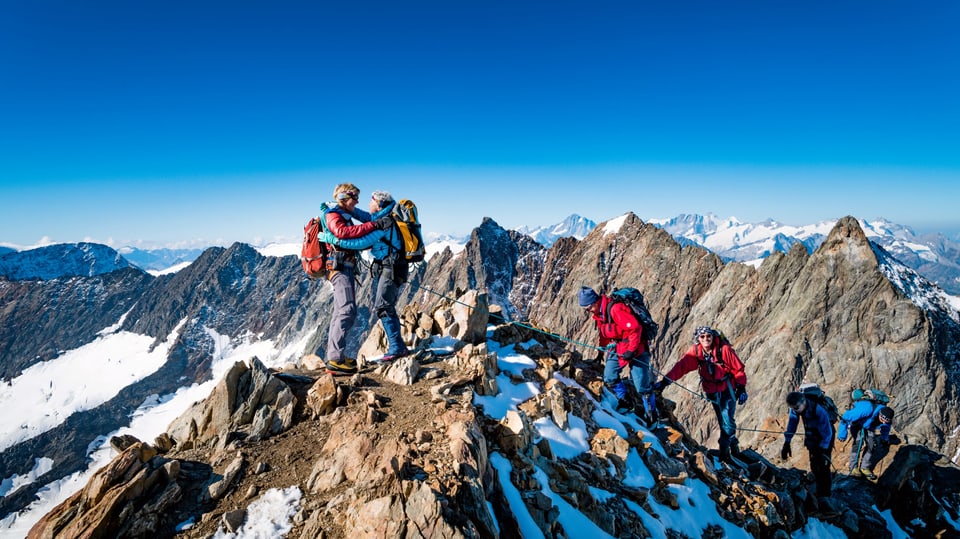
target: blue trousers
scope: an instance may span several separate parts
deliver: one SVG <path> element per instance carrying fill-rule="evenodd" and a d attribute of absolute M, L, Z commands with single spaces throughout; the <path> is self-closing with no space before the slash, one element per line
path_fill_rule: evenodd
<path fill-rule="evenodd" d="M 401 283 L 399 276 L 395 275 L 394 264 L 387 262 L 374 265 L 373 277 L 374 281 L 373 286 L 375 293 L 373 304 L 374 311 L 381 322 L 388 340 L 388 346 L 387 355 L 406 353 L 407 348 L 402 338 L 401 329 L 398 315 L 395 308 L 399 292 L 399 287 Z"/>
<path fill-rule="evenodd" d="M 736 400 L 734 393 L 729 390 L 729 384 L 726 389 L 720 392 L 707 394 L 707 398 L 711 401 L 720 428 L 719 443 L 719 448 L 721 455 L 728 454 L 731 447 L 736 441 L 736 431 L 737 429 L 735 420 Z"/>
<path fill-rule="evenodd" d="M 638 394 L 643 395 L 652 392 L 652 385 L 649 353 L 644 353 L 632 360 L 630 366 L 630 378 Z M 605 361 L 603 378 L 605 385 L 613 389 L 619 399 L 623 399 L 627 394 L 627 390 L 620 378 L 623 367 L 619 365 L 618 354 L 612 350 L 607 353 Z"/>

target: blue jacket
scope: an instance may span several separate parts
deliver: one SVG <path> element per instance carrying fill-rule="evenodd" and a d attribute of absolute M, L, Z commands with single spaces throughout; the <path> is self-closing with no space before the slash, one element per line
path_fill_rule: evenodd
<path fill-rule="evenodd" d="M 347 239 L 338 238 L 328 231 L 324 230 L 319 235 L 320 241 L 332 244 L 344 249 L 358 251 L 370 249 L 375 260 L 383 260 L 390 252 L 390 245 L 396 250 L 402 248 L 402 241 L 394 227 L 387 230 L 375 230 L 359 238 Z M 362 222 L 374 221 L 392 212 L 395 202 L 372 215 L 365 211 L 356 208 L 350 216 Z M 334 206 L 326 211 L 343 211 Z"/>
<path fill-rule="evenodd" d="M 868 400 L 860 400 L 855 403 L 854 407 L 849 410 L 842 415 L 837 435 L 838 440 L 842 441 L 846 440 L 848 433 L 852 435 L 854 430 L 858 428 L 863 428 L 864 430 L 871 431 L 879 428 L 880 437 L 885 441 L 889 441 L 889 433 L 892 426 L 888 423 L 882 423 L 879 419 L 879 413 L 881 406 L 874 403 Z"/>
<path fill-rule="evenodd" d="M 382 260 L 388 256 L 391 252 L 397 252 L 403 249 L 403 241 L 395 226 L 385 231 L 378 230 L 370 235 L 378 234 L 377 240 L 371 247 L 371 254 L 375 260 Z M 391 213 L 397 203 L 395 201 L 372 216 L 373 220 L 376 220 Z"/>
<path fill-rule="evenodd" d="M 788 445 L 796 432 L 800 419 L 802 418 L 805 431 L 804 436 L 804 446 L 809 447 L 819 447 L 825 450 L 829 449 L 833 434 L 833 429 L 827 411 L 808 398 L 807 404 L 802 414 L 798 415 L 793 409 L 790 410 L 787 428 L 785 435 L 785 440 Z"/>

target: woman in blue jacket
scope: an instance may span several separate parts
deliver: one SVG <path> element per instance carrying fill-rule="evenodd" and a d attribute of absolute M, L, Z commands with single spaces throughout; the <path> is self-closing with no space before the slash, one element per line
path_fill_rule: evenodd
<path fill-rule="evenodd" d="M 838 441 L 845 441 L 849 433 L 852 443 L 849 460 L 850 475 L 856 477 L 864 477 L 871 480 L 876 479 L 873 469 L 889 451 L 889 435 L 894 411 L 888 407 L 879 405 L 865 399 L 855 401 L 855 405 L 841 416 L 837 436 Z"/>

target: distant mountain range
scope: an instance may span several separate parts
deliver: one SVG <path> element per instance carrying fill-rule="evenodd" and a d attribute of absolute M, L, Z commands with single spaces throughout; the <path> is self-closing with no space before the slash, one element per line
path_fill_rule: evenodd
<path fill-rule="evenodd" d="M 88 277 L 108 273 L 131 266 L 130 262 L 113 249 L 105 245 L 81 242 L 74 244 L 55 244 L 20 252 L 13 251 L 0 255 L 0 275 L 13 280 L 35 279 L 46 280 L 69 276 L 83 276 Z"/>
<path fill-rule="evenodd" d="M 715 253 L 725 260 L 757 265 L 774 252 L 788 252 L 795 244 L 801 244 L 810 254 L 818 247 L 838 220 L 830 220 L 808 225 L 794 226 L 768 220 L 756 223 L 744 223 L 733 217 L 721 218 L 709 212 L 707 215 L 683 214 L 670 219 L 651 219 L 647 221 L 668 232 L 682 245 L 698 245 Z M 917 234 L 910 228 L 882 219 L 871 221 L 857 220 L 870 240 L 882 247 L 894 257 L 953 295 L 960 295 L 960 243 L 939 233 Z M 180 269 L 200 256 L 204 249 L 143 249 L 123 247 L 117 250 L 127 262 L 156 275 Z M 522 226 L 515 231 L 530 237 L 547 248 L 564 236 L 582 239 L 596 227 L 596 223 L 588 218 L 573 214 L 557 224 L 546 226 Z M 444 234 L 426 238 L 428 258 L 448 247 L 455 253 L 461 251 L 469 238 Z M 42 271 L 28 263 L 24 269 L 2 262 L 15 251 L 3 247 L 0 253 L 0 274 L 13 278 L 21 273 Z M 271 256 L 298 255 L 300 244 L 279 244 L 258 248 L 262 254 Z M 65 275 L 88 275 L 98 268 L 61 268 Z M 56 268 L 47 268 L 36 277 L 47 279 L 56 277 Z M 101 272 L 113 270 L 103 267 Z"/>
<path fill-rule="evenodd" d="M 551 226 L 530 227 L 526 226 L 520 227 L 516 231 L 529 236 L 542 245 L 549 247 L 558 239 L 562 237 L 573 237 L 577 239 L 582 239 L 596 227 L 596 223 L 590 219 L 574 214 L 568 217 L 561 222 Z"/>
<path fill-rule="evenodd" d="M 668 232 L 681 243 L 698 245 L 713 251 L 727 261 L 735 261 L 757 265 L 774 252 L 788 252 L 795 244 L 802 244 L 810 254 L 820 245 L 838 220 L 831 220 L 804 226 L 792 226 L 769 220 L 758 223 L 742 223 L 734 217 L 722 219 L 710 213 L 705 216 L 684 214 L 671 219 L 648 221 Z M 901 262 L 933 282 L 952 295 L 960 295 L 960 244 L 938 233 L 918 235 L 909 228 L 881 219 L 871 221 L 857 220 L 869 240 L 880 246 Z"/>
<path fill-rule="evenodd" d="M 180 249 L 161 248 L 157 249 L 142 249 L 131 247 L 122 247 L 117 250 L 125 258 L 134 265 L 151 273 L 162 272 L 170 268 L 180 266 L 193 261 L 206 249 L 202 248 Z"/>

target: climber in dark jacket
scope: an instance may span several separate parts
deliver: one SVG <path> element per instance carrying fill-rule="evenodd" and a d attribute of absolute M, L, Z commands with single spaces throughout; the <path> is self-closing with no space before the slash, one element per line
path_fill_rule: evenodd
<path fill-rule="evenodd" d="M 804 426 L 804 445 L 808 451 L 811 471 L 815 478 L 817 495 L 821 497 L 830 496 L 832 485 L 830 469 L 831 461 L 831 454 L 834 443 L 832 423 L 826 410 L 799 392 L 790 392 L 785 399 L 790 409 L 784 444 L 781 450 L 781 458 L 786 461 L 792 454 L 790 443 L 797 430 L 801 418 Z"/>

